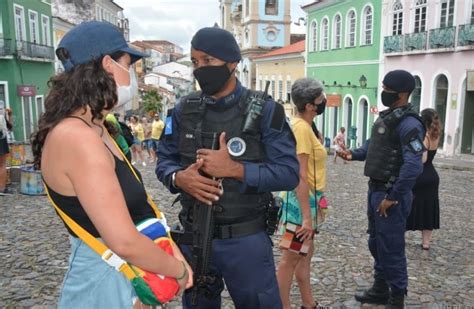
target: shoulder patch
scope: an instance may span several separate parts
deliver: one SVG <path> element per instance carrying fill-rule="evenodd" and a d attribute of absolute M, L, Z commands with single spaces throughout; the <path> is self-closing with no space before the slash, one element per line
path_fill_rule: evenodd
<path fill-rule="evenodd" d="M 275 105 L 272 118 L 271 121 L 270 127 L 273 129 L 280 131 L 282 130 L 284 122 L 286 121 L 285 113 L 284 109 L 282 105 L 275 102 Z"/>
<path fill-rule="evenodd" d="M 420 138 L 419 135 L 420 131 L 416 128 L 413 128 L 412 130 L 408 132 L 403 139 L 403 144 L 408 145 L 409 148 L 413 153 L 418 154 L 424 151 L 425 149 L 423 142 Z"/>

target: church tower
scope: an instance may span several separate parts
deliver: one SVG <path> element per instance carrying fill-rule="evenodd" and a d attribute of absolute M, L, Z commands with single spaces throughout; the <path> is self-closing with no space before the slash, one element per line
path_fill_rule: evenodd
<path fill-rule="evenodd" d="M 263 53 L 266 53 L 272 49 L 282 47 L 290 44 L 290 34 L 291 16 L 290 12 L 291 0 L 220 0 L 221 23 L 221 27 L 233 33 L 237 40 L 240 46 L 242 54 L 242 59 L 237 69 L 238 76 L 243 85 L 251 89 L 255 89 L 256 82 L 255 69 L 255 65 L 252 60 L 253 57 Z"/>

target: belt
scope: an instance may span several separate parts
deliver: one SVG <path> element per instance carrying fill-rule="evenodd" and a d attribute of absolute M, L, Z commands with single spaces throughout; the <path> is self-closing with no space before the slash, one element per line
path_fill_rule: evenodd
<path fill-rule="evenodd" d="M 370 179 L 368 183 L 369 189 L 372 191 L 386 191 L 393 186 L 392 185 L 390 182 L 384 182 Z"/>
<path fill-rule="evenodd" d="M 216 239 L 228 239 L 237 237 L 241 237 L 257 233 L 266 229 L 266 224 L 265 219 L 262 215 L 256 219 L 249 221 L 238 223 L 233 224 L 229 224 L 215 225 L 214 229 L 213 238 Z M 182 223 L 186 234 L 187 233 L 193 233 L 187 231 L 192 231 L 192 222 L 186 221 L 184 219 Z"/>

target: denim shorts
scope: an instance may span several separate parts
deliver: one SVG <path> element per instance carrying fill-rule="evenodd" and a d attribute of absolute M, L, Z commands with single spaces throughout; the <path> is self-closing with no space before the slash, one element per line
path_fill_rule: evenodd
<path fill-rule="evenodd" d="M 130 282 L 125 276 L 104 262 L 98 254 L 94 252 L 91 248 L 78 238 L 70 237 L 71 247 L 71 254 L 69 258 L 69 266 L 64 278 L 63 284 L 57 308 L 133 308 L 134 301 L 136 300 L 136 295 Z"/>

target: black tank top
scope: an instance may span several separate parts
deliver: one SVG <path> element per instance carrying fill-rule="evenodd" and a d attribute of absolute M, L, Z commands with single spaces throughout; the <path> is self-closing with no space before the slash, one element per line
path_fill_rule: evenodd
<path fill-rule="evenodd" d="M 146 192 L 143 184 L 141 175 L 138 170 L 133 167 L 141 181 L 138 181 L 126 162 L 119 159 L 111 152 L 115 161 L 115 171 L 122 191 L 125 198 L 126 204 L 133 221 L 136 224 L 145 219 L 157 217 L 149 203 L 148 205 Z M 54 191 L 45 183 L 52 199 L 55 204 L 71 218 L 94 237 L 101 237 L 84 210 L 77 196 L 66 196 L 59 194 Z M 68 231 L 72 236 L 77 237 L 77 235 L 63 222 Z M 106 146 L 109 151 L 111 150 Z"/>

